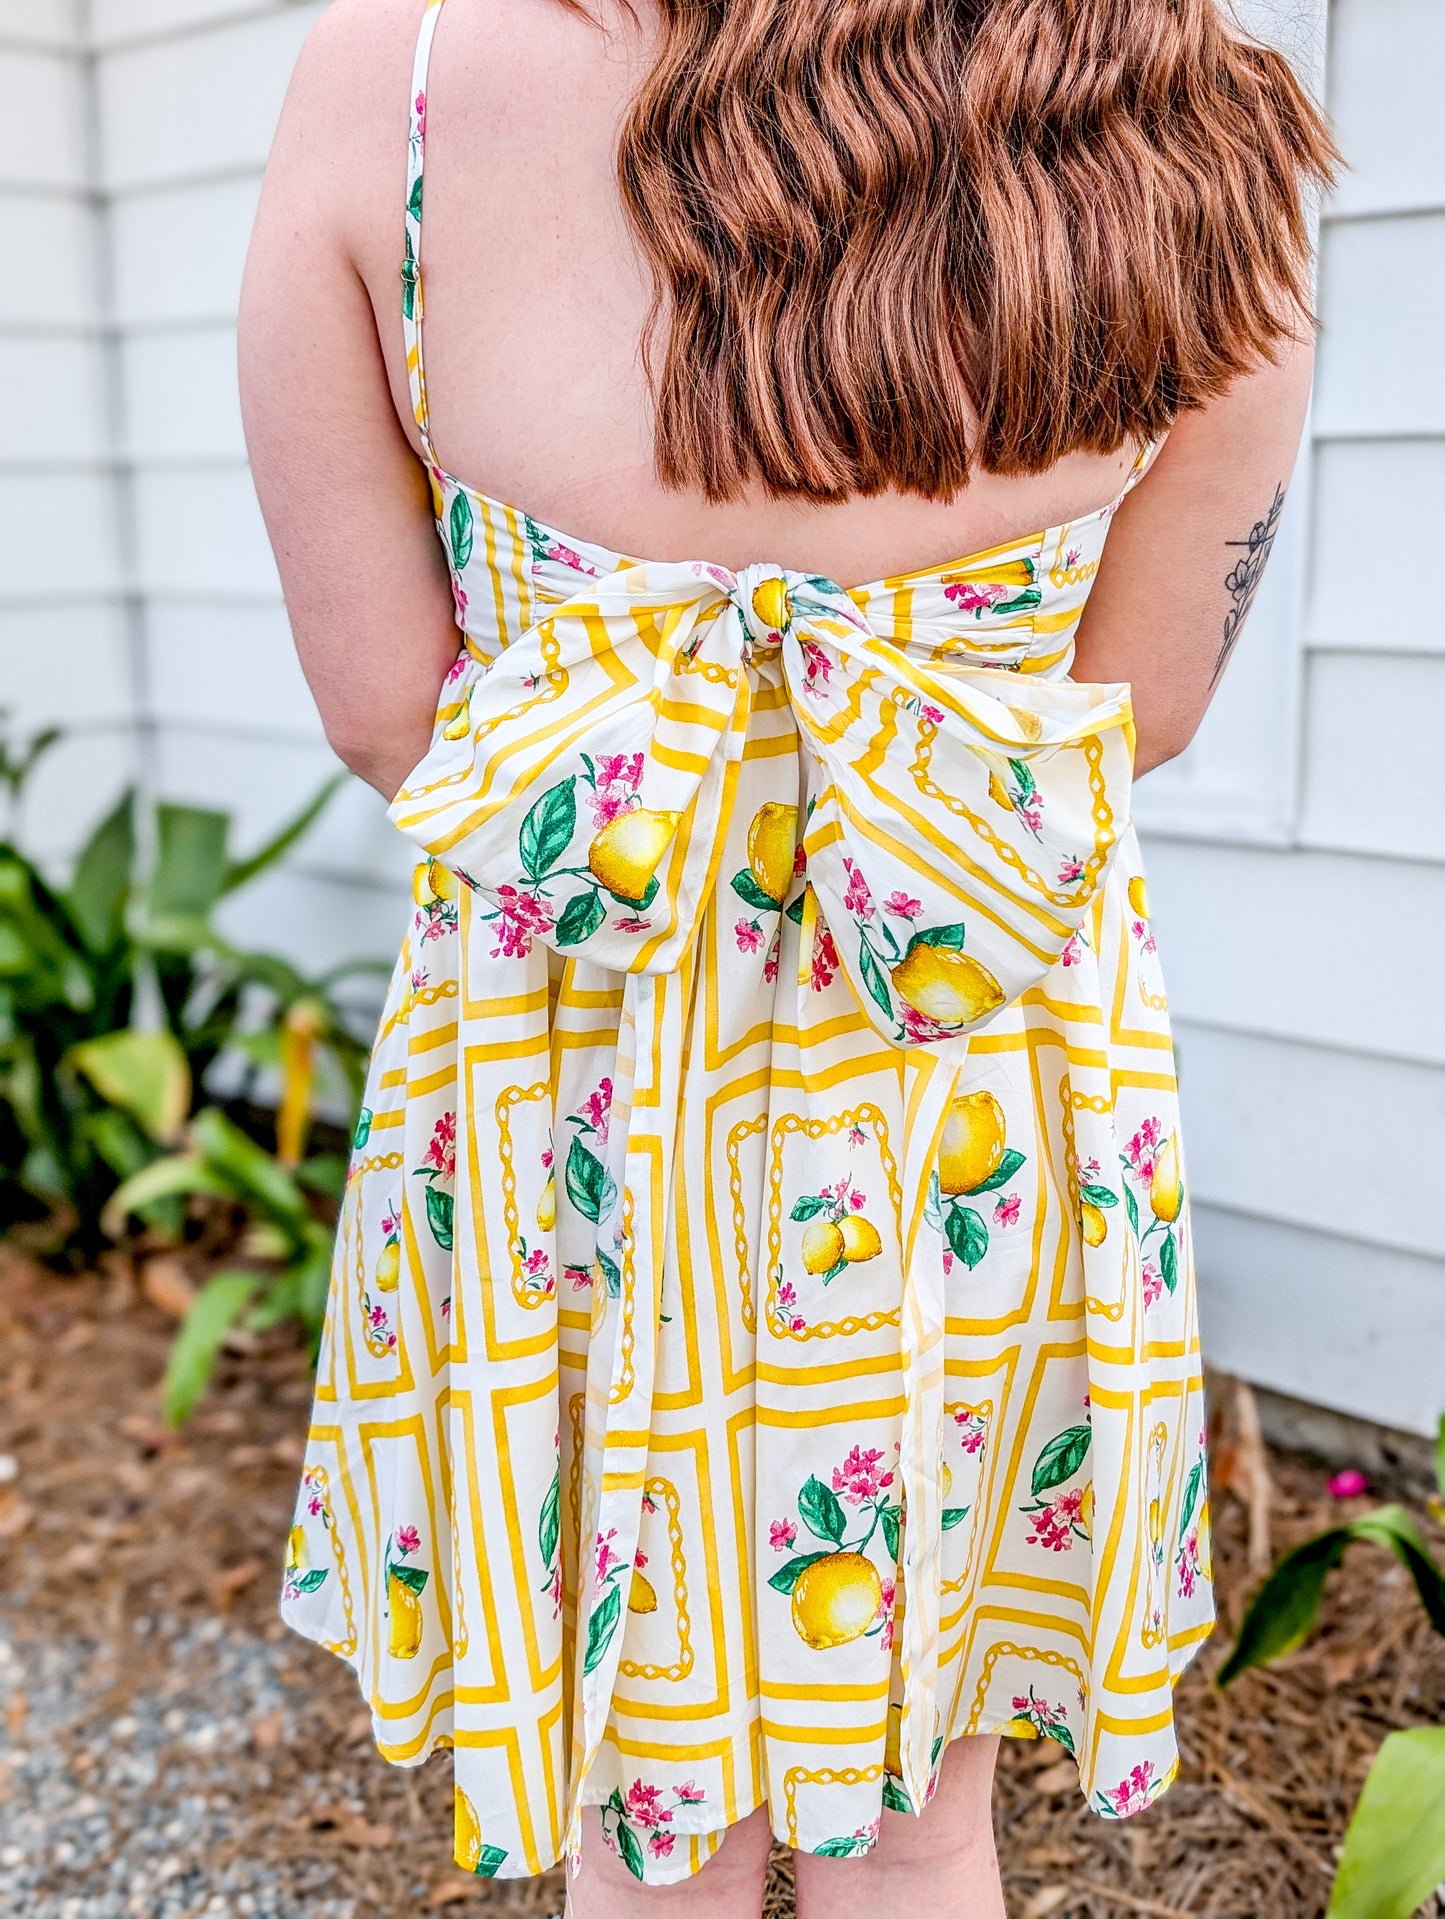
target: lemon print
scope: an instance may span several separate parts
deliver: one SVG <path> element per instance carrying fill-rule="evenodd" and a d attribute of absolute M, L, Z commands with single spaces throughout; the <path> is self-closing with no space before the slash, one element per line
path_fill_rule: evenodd
<path fill-rule="evenodd" d="M 680 812 L 655 810 L 642 807 L 620 814 L 605 823 L 590 843 L 587 862 L 592 875 L 613 894 L 626 901 L 639 901 L 653 878 L 681 818 Z"/>
<path fill-rule="evenodd" d="M 1209 1501 L 1206 1497 L 1200 1508 L 1197 1526 L 1197 1549 L 1200 1571 L 1205 1580 L 1213 1580 L 1212 1553 L 1212 1533 Z"/>
<path fill-rule="evenodd" d="M 1010 706 L 1008 710 L 1024 735 L 1031 743 L 1041 740 L 1043 728 L 1041 718 L 1031 711 Z"/>
<path fill-rule="evenodd" d="M 845 1240 L 839 1225 L 830 1220 L 819 1218 L 807 1225 L 802 1236 L 801 1250 L 804 1269 L 810 1274 L 826 1273 L 845 1258 Z"/>
<path fill-rule="evenodd" d="M 1147 889 L 1143 876 L 1137 875 L 1128 880 L 1127 895 L 1130 906 L 1137 916 L 1146 920 L 1149 916 Z"/>
<path fill-rule="evenodd" d="M 400 1265 L 400 1240 L 390 1240 L 384 1247 L 378 1259 L 374 1274 L 374 1283 L 378 1292 L 393 1292 L 398 1289 Z"/>
<path fill-rule="evenodd" d="M 469 702 L 469 696 L 462 703 L 456 715 L 443 726 L 441 737 L 449 741 L 456 741 L 467 737 L 471 729 Z"/>
<path fill-rule="evenodd" d="M 1012 799 L 997 773 L 990 772 L 988 783 L 988 792 L 991 799 L 1002 808 L 1007 811 L 1012 811 Z"/>
<path fill-rule="evenodd" d="M 650 1614 L 657 1610 L 658 1602 L 655 1590 L 651 1583 L 641 1571 L 634 1568 L 632 1576 L 628 1602 L 628 1611 L 639 1614 Z"/>
<path fill-rule="evenodd" d="M 437 860 L 430 858 L 415 868 L 413 878 L 413 892 L 416 905 L 424 909 L 438 901 L 451 901 L 457 897 L 457 883 L 455 875 Z"/>
<path fill-rule="evenodd" d="M 830 1553 L 806 1567 L 793 1588 L 791 1609 L 794 1627 L 806 1644 L 819 1651 L 848 1643 L 862 1635 L 876 1618 L 882 1598 L 881 1579 L 872 1562 L 856 1551 Z"/>
<path fill-rule="evenodd" d="M 1095 1248 L 1104 1242 L 1108 1229 L 1107 1217 L 1101 1208 L 1089 1201 L 1081 1201 L 1079 1209 L 1080 1228 L 1085 1244 Z"/>
<path fill-rule="evenodd" d="M 1161 1146 L 1155 1160 L 1150 1190 L 1150 1207 L 1156 1218 L 1167 1225 L 1176 1220 L 1182 1207 L 1183 1193 L 1180 1175 L 1177 1139 L 1171 1134 Z"/>
<path fill-rule="evenodd" d="M 945 1461 L 942 1467 L 941 1484 L 941 1493 L 942 1503 L 946 1505 L 953 1486 L 953 1475 L 950 1467 Z"/>
<path fill-rule="evenodd" d="M 758 810 L 750 825 L 747 838 L 747 856 L 752 875 L 761 889 L 769 898 L 782 903 L 793 876 L 797 835 L 798 810 L 797 806 L 768 802 Z"/>
<path fill-rule="evenodd" d="M 1002 1161 L 1005 1149 L 1005 1117 L 999 1102 L 991 1092 L 981 1091 L 956 1098 L 951 1104 L 943 1130 L 938 1159 L 939 1182 L 942 1193 L 952 1195 L 971 1192 L 993 1175 Z"/>
<path fill-rule="evenodd" d="M 791 602 L 784 579 L 772 577 L 762 581 L 754 590 L 752 596 L 752 607 L 759 620 L 769 631 L 782 632 L 791 621 Z"/>
<path fill-rule="evenodd" d="M 1005 996 L 996 979 L 976 961 L 955 949 L 920 942 L 891 972 L 892 986 L 903 1001 L 929 1018 L 944 1024 L 976 1021 L 1004 1004 Z"/>
<path fill-rule="evenodd" d="M 882 1250 L 882 1241 L 877 1229 L 871 1222 L 861 1215 L 847 1215 L 837 1224 L 842 1244 L 841 1257 L 851 1264 L 875 1258 Z"/>
<path fill-rule="evenodd" d="M 458 1787 L 454 1789 L 454 1857 L 465 1872 L 475 1872 L 480 1859 L 482 1840 L 480 1824 L 475 1808 L 465 1792 Z"/>
<path fill-rule="evenodd" d="M 884 1762 L 886 1771 L 896 1777 L 902 1774 L 901 1745 L 902 1702 L 891 1702 L 888 1709 Z"/>
<path fill-rule="evenodd" d="M 305 1529 L 302 1524 L 294 1524 L 290 1529 L 288 1537 L 287 1564 L 288 1570 L 300 1571 L 307 1569 L 308 1557 Z"/>
<path fill-rule="evenodd" d="M 1161 1542 L 1163 1534 L 1163 1518 L 1160 1500 L 1156 1497 L 1150 1502 L 1148 1526 L 1151 1544 L 1157 1548 Z"/>
<path fill-rule="evenodd" d="M 1079 1518 L 1079 1523 L 1087 1537 L 1092 1539 L 1096 1504 L 1094 1484 L 1091 1479 L 1085 1485 L 1081 1494 Z"/>
<path fill-rule="evenodd" d="M 420 1645 L 423 1628 L 423 1613 L 418 1597 L 391 1569 L 388 1573 L 387 1589 L 390 1614 L 389 1651 L 393 1657 L 408 1658 L 416 1655 Z"/>
<path fill-rule="evenodd" d="M 548 1180 L 537 1203 L 535 1214 L 537 1226 L 542 1232 L 548 1232 L 554 1229 L 556 1220 L 556 1189 L 555 1176 L 551 1176 Z"/>
<path fill-rule="evenodd" d="M 946 577 L 949 582 L 965 582 L 1026 587 L 1032 585 L 1034 578 L 1033 563 L 1026 559 L 1012 561 L 996 562 L 985 567 L 969 568 L 958 571 L 950 570 Z"/>

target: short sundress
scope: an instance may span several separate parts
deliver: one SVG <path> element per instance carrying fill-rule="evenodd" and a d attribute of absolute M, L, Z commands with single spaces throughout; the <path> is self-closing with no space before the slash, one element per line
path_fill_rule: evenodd
<path fill-rule="evenodd" d="M 866 1853 L 886 1810 L 921 1811 L 951 1739 L 993 1733 L 1056 1741 L 1098 1813 L 1116 1819 L 1149 1805 L 1177 1772 L 1172 1686 L 1212 1625 L 1204 1418 L 1185 1174 L 1165 995 L 1130 809 L 1133 736 L 1127 687 L 1071 680 L 1072 641 L 1117 505 L 952 564 L 853 588 L 781 567 L 644 562 L 562 534 L 444 472 L 431 449 L 422 355 L 421 235 L 427 60 L 442 0 L 430 0 L 417 49 L 402 283 L 408 366 L 463 638 L 427 752 L 390 809 L 417 852 L 414 908 L 384 1008 L 346 1187 L 302 1483 L 284 1569 L 283 1618 L 355 1667 L 384 1757 L 406 1766 L 454 1749 L 457 1863 L 480 1876 L 532 1876 L 581 1851 L 584 1814 L 640 1881 L 668 1884 L 701 1868 L 730 1825 L 764 1803 L 779 1841 L 827 1856 Z"/>

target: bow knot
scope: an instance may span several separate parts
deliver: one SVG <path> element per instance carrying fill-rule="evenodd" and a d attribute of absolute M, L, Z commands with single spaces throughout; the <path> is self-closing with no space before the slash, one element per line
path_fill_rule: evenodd
<path fill-rule="evenodd" d="M 802 576 L 791 576 L 782 569 L 768 564 L 754 564 L 739 573 L 730 595 L 738 611 L 744 633 L 743 658 L 746 664 L 755 664 L 760 654 L 776 652 L 793 621 L 793 596 L 790 580 Z"/>

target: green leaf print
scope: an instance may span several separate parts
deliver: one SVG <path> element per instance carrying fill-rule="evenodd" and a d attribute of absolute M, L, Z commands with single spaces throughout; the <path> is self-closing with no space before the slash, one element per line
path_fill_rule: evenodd
<path fill-rule="evenodd" d="M 534 882 L 543 878 L 564 854 L 576 831 L 576 806 L 574 788 L 575 775 L 542 793 L 524 818 L 519 835 L 519 857 L 526 876 Z"/>
<path fill-rule="evenodd" d="M 1137 1203 L 1131 1189 L 1125 1183 L 1124 1190 L 1124 1202 L 1131 1229 L 1137 1238 L 1139 1231 L 1139 1213 Z"/>
<path fill-rule="evenodd" d="M 803 1195 L 795 1203 L 790 1214 L 791 1221 L 799 1222 L 809 1220 L 827 1208 L 827 1202 L 817 1195 Z"/>
<path fill-rule="evenodd" d="M 402 301 L 404 317 L 409 321 L 415 318 L 416 300 L 417 266 L 410 233 L 405 234 L 405 254 L 401 272 L 403 283 L 403 294 Z"/>
<path fill-rule="evenodd" d="M 454 1198 L 452 1194 L 429 1184 L 426 1189 L 425 1199 L 427 1220 L 434 1239 L 440 1248 L 448 1251 L 452 1250 L 454 1241 Z"/>
<path fill-rule="evenodd" d="M 1051 1726 L 1047 1735 L 1066 1749 L 1070 1755 L 1075 1755 L 1076 1751 L 1075 1742 L 1068 1728 L 1060 1724 L 1056 1724 Z"/>
<path fill-rule="evenodd" d="M 859 964 L 863 983 L 869 995 L 886 1015 L 892 1017 L 893 1010 L 892 996 L 888 980 L 877 958 L 865 943 L 859 946 Z"/>
<path fill-rule="evenodd" d="M 796 924 L 801 924 L 803 915 L 805 894 L 800 894 L 786 907 L 786 916 Z"/>
<path fill-rule="evenodd" d="M 1178 1537 L 1182 1544 L 1199 1498 L 1204 1476 L 1204 1463 L 1202 1459 L 1196 1461 L 1187 1477 L 1182 1498 Z"/>
<path fill-rule="evenodd" d="M 1026 803 L 1035 791 L 1035 782 L 1027 763 L 1017 759 L 1009 758 L 1007 763 L 1014 776 L 1017 783 L 1021 800 Z"/>
<path fill-rule="evenodd" d="M 1118 1204 L 1118 1195 L 1108 1188 L 1098 1184 L 1091 1183 L 1081 1186 L 1080 1191 L 1081 1199 L 1102 1208 L 1112 1208 Z"/>
<path fill-rule="evenodd" d="M 290 1582 L 297 1593 L 308 1594 L 317 1590 L 324 1582 L 327 1577 L 327 1569 L 321 1568 L 309 1570 L 297 1576 Z"/>
<path fill-rule="evenodd" d="M 790 1594 L 804 1571 L 819 1559 L 830 1556 L 829 1550 L 825 1549 L 792 1557 L 769 1578 L 768 1583 L 771 1588 L 785 1595 Z"/>
<path fill-rule="evenodd" d="M 641 895 L 634 899 L 615 892 L 611 892 L 611 897 L 619 904 L 633 911 L 645 910 L 655 898 L 661 885 L 655 872 L 649 879 Z"/>
<path fill-rule="evenodd" d="M 885 1774 L 882 1793 L 882 1806 L 893 1811 L 912 1813 L 913 1809 L 911 1800 L 900 1780 L 890 1773 Z"/>
<path fill-rule="evenodd" d="M 423 189 L 423 176 L 419 173 L 412 187 L 408 202 L 408 212 L 411 218 L 419 222 L 421 218 Z"/>
<path fill-rule="evenodd" d="M 1035 1462 L 1031 1482 L 1033 1495 L 1037 1497 L 1074 1476 L 1082 1465 L 1091 1443 L 1091 1428 L 1087 1423 L 1069 1428 L 1058 1434 L 1043 1447 Z"/>
<path fill-rule="evenodd" d="M 614 1298 L 620 1297 L 622 1286 L 621 1272 L 616 1262 L 598 1247 L 596 1254 L 596 1262 L 601 1270 L 608 1296 Z"/>
<path fill-rule="evenodd" d="M 980 1215 L 974 1209 L 955 1205 L 948 1211 L 945 1221 L 945 1233 L 950 1249 L 970 1270 L 976 1267 L 987 1252 L 989 1243 L 987 1229 Z"/>
<path fill-rule="evenodd" d="M 414 1594 L 419 1596 L 427 1583 L 429 1576 L 428 1571 L 419 1567 L 409 1566 L 396 1561 L 387 1566 L 388 1575 L 396 1580 Z"/>
<path fill-rule="evenodd" d="M 483 1845 L 480 1850 L 474 1872 L 477 1877 L 489 1879 L 495 1877 L 500 1867 L 508 1856 L 507 1849 L 491 1845 Z"/>
<path fill-rule="evenodd" d="M 621 1618 L 622 1602 L 619 1586 L 612 1582 L 594 1607 L 589 1619 L 586 1651 L 584 1661 L 584 1675 L 593 1672 L 604 1656 Z"/>
<path fill-rule="evenodd" d="M 620 1819 L 616 1829 L 616 1839 L 622 1861 L 635 1878 L 641 1881 L 644 1877 L 644 1858 L 641 1844 L 630 1825 L 624 1819 Z"/>
<path fill-rule="evenodd" d="M 911 937 L 905 950 L 905 958 L 920 945 L 960 950 L 965 946 L 965 926 L 961 923 L 952 923 L 942 926 L 917 930 Z"/>
<path fill-rule="evenodd" d="M 574 1207 L 586 1218 L 596 1224 L 611 1209 L 616 1197 L 616 1185 L 602 1161 L 583 1144 L 580 1138 L 573 1138 L 565 1169 L 565 1183 L 568 1196 Z"/>
<path fill-rule="evenodd" d="M 560 1467 L 551 1484 L 540 1509 L 538 1525 L 538 1541 L 540 1554 L 544 1564 L 550 1565 L 557 1548 L 560 1534 Z"/>
<path fill-rule="evenodd" d="M 925 1221 L 934 1230 L 942 1232 L 944 1223 L 941 1193 L 941 1181 L 936 1169 L 931 1173 L 925 1205 Z"/>
<path fill-rule="evenodd" d="M 761 887 L 750 870 L 744 869 L 734 875 L 731 881 L 732 888 L 745 903 L 754 910 L 774 913 L 780 910 L 781 901 L 772 897 Z"/>
<path fill-rule="evenodd" d="M 961 1523 L 967 1516 L 971 1509 L 967 1506 L 952 1508 L 945 1508 L 942 1514 L 942 1529 L 946 1531 L 952 1529 Z"/>
<path fill-rule="evenodd" d="M 978 1184 L 968 1189 L 969 1196 L 980 1195 L 994 1190 L 1009 1182 L 1026 1162 L 1026 1155 L 1009 1147 L 1005 1151 L 998 1167 L 992 1175 Z"/>
<path fill-rule="evenodd" d="M 815 1476 L 809 1478 L 799 1495 L 799 1511 L 810 1530 L 819 1537 L 830 1540 L 836 1544 L 842 1541 L 846 1528 L 846 1519 L 841 1502 L 831 1488 Z"/>
<path fill-rule="evenodd" d="M 362 1107 L 358 1116 L 352 1143 L 354 1150 L 362 1150 L 369 1140 L 373 1121 L 373 1113 L 369 1108 Z"/>
<path fill-rule="evenodd" d="M 1175 1292 L 1178 1280 L 1178 1264 L 1176 1243 L 1171 1233 L 1166 1233 L 1161 1246 L 1160 1257 L 1161 1272 L 1165 1287 L 1171 1295 Z"/>
<path fill-rule="evenodd" d="M 471 557 L 474 543 L 474 522 L 471 504 L 465 491 L 458 491 L 452 502 L 449 517 L 449 529 L 454 567 L 459 572 L 466 567 Z"/>
<path fill-rule="evenodd" d="M 1035 588 L 1027 588 L 1012 599 L 997 603 L 992 610 L 996 615 L 1007 615 L 1032 610 L 1038 607 L 1041 602 L 1041 592 Z"/>
<path fill-rule="evenodd" d="M 866 1837 L 857 1835 L 828 1839 L 813 1849 L 813 1856 L 847 1857 L 868 1852 L 870 1843 Z"/>
<path fill-rule="evenodd" d="M 598 891 L 580 892 L 569 900 L 557 922 L 555 938 L 558 946 L 569 946 L 582 943 L 594 933 L 606 919 L 606 909 Z"/>
<path fill-rule="evenodd" d="M 886 1549 L 891 1559 L 896 1564 L 900 1554 L 902 1526 L 902 1506 L 889 1506 L 882 1509 L 879 1516 Z"/>

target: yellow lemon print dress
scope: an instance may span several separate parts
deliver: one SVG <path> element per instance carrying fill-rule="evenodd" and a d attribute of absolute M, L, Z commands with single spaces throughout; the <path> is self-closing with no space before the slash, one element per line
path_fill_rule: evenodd
<path fill-rule="evenodd" d="M 556 533 L 431 462 L 464 643 L 442 695 L 432 746 L 390 809 L 418 850 L 413 914 L 387 1000 L 351 1161 L 300 1499 L 286 1557 L 283 1617 L 356 1668 L 383 1755 L 402 1765 L 454 1748 L 457 1860 L 480 1876 L 533 1875 L 580 1848 L 585 1806 L 638 1879 L 665 1884 L 699 1869 L 730 1825 L 764 1802 L 781 1840 L 823 1855 L 866 1852 L 885 1809 L 921 1809 L 950 1739 L 997 1732 L 1058 1742 L 1103 1817 L 1148 1805 L 1177 1770 L 1171 1688 L 1212 1623 L 1202 1401 L 1187 1197 L 1166 1006 L 1130 813 L 1132 733 L 1127 688 L 1071 681 L 1072 641 L 1114 509 L 942 568 L 852 589 L 786 569 L 641 562 Z M 429 456 L 419 277 L 427 56 L 441 0 L 432 0 L 417 55 L 402 299 L 417 421 Z"/>

